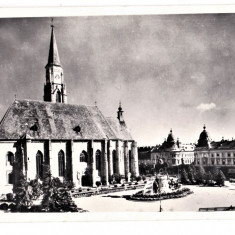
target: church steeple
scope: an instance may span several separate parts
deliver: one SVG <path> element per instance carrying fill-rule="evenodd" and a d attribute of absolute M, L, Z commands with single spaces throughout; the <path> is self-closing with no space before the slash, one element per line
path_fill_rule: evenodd
<path fill-rule="evenodd" d="M 122 110 L 121 103 L 120 101 L 119 106 L 117 114 L 117 117 L 120 123 L 125 123 L 123 116 L 123 112 L 125 111 Z"/>
<path fill-rule="evenodd" d="M 44 101 L 53 102 L 63 103 L 67 103 L 67 100 L 66 87 L 64 82 L 63 69 L 61 65 L 57 46 L 54 30 L 54 26 L 52 23 L 51 28 L 51 37 L 49 50 L 48 61 L 47 65 L 45 66 L 46 72 L 46 84 L 44 84 Z"/>
<path fill-rule="evenodd" d="M 61 67 L 59 56 L 56 40 L 54 32 L 54 26 L 52 23 L 51 28 L 52 26 L 51 35 L 50 46 L 49 51 L 48 62 L 46 66 L 46 67 L 54 65 L 55 66 L 59 66 Z"/>

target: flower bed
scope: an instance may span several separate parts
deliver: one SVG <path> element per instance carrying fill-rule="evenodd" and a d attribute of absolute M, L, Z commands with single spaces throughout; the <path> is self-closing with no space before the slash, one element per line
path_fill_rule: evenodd
<path fill-rule="evenodd" d="M 127 186 L 127 188 L 124 187 L 124 186 L 108 188 L 102 188 L 98 191 L 82 192 L 76 192 L 72 193 L 72 197 L 78 198 L 81 197 L 88 197 L 98 195 L 111 193 L 123 191 L 127 190 L 131 190 L 140 189 L 144 188 L 144 185 L 134 185 L 132 186 Z"/>
<path fill-rule="evenodd" d="M 169 193 L 154 194 L 152 195 L 144 194 L 141 192 L 139 192 L 128 197 L 126 198 L 130 200 L 147 201 L 154 201 L 170 199 L 185 197 L 186 196 L 193 193 L 190 189 L 186 188 L 182 188 L 184 189 L 179 190 Z"/>

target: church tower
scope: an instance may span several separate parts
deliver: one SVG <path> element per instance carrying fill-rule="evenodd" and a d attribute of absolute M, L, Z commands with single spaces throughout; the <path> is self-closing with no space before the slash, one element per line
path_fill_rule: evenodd
<path fill-rule="evenodd" d="M 49 51 L 48 62 L 46 66 L 45 65 L 46 73 L 46 84 L 44 84 L 44 101 L 53 102 L 63 103 L 67 103 L 67 100 L 66 87 L 64 82 L 63 69 L 60 62 L 59 55 L 54 32 L 54 26 L 52 23 L 50 46 Z"/>

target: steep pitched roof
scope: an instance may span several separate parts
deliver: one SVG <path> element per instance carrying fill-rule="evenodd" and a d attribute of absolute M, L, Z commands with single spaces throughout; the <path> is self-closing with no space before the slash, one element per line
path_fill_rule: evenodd
<path fill-rule="evenodd" d="M 46 66 L 50 66 L 54 65 L 57 66 L 61 66 L 59 55 L 59 54 L 58 50 L 55 36 L 54 31 L 54 27 L 52 27 L 51 35 L 50 46 L 49 51 L 48 62 Z"/>
<path fill-rule="evenodd" d="M 114 122 L 107 121 L 100 111 L 96 106 L 74 105 L 59 103 L 55 103 L 39 101 L 25 100 L 15 100 L 6 113 L 0 124 L 0 139 L 19 139 L 25 136 L 30 139 L 53 139 L 57 140 L 64 139 L 114 139 L 132 140 L 126 126 L 121 125 L 118 121 Z"/>
<path fill-rule="evenodd" d="M 116 118 L 110 117 L 106 117 L 106 119 L 116 136 L 119 136 L 120 139 L 133 140 L 133 139 L 130 132 L 127 127 L 125 123 L 126 122 L 118 122 L 120 121 Z"/>

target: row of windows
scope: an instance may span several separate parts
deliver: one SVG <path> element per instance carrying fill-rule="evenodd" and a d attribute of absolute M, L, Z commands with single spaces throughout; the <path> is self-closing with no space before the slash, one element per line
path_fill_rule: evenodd
<path fill-rule="evenodd" d="M 214 165 L 218 164 L 216 165 L 222 165 L 220 164 L 225 165 L 231 165 L 231 164 L 235 165 L 235 159 L 227 159 L 227 163 L 225 159 L 211 159 L 211 161 L 205 160 L 207 159 L 203 159 L 202 162 L 203 165 L 208 165 L 209 163 L 210 162 L 212 166 L 213 165 Z M 197 164 L 199 165 L 200 164 L 200 160 L 197 160 Z"/>
<path fill-rule="evenodd" d="M 207 156 L 216 157 L 221 157 L 219 156 L 226 157 L 226 156 L 229 157 L 235 157 L 235 153 L 227 153 L 227 156 L 226 153 L 213 153 L 209 154 L 203 153 L 205 154 L 201 154 L 205 157 Z M 198 155 L 199 154 L 195 154 L 196 158 Z"/>
<path fill-rule="evenodd" d="M 59 176 L 61 177 L 65 177 L 65 154 L 63 150 L 60 150 L 58 154 L 58 168 Z M 36 154 L 36 173 L 41 179 L 43 176 L 43 155 L 41 151 L 39 149 L 38 152 Z M 96 170 L 101 171 L 101 151 L 99 150 L 97 150 L 95 155 L 96 157 Z M 116 150 L 113 150 L 112 155 L 113 173 L 117 173 L 118 172 L 116 159 Z M 81 154 L 80 155 L 80 162 L 88 162 L 88 156 L 87 152 L 83 150 Z M 8 152 L 7 155 L 7 161 L 12 165 L 13 165 L 14 159 L 14 155 L 12 152 Z M 129 150 L 129 170 L 131 173 L 131 150 Z M 8 183 L 12 183 L 12 175 L 10 172 L 8 175 Z"/>

